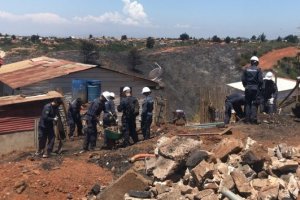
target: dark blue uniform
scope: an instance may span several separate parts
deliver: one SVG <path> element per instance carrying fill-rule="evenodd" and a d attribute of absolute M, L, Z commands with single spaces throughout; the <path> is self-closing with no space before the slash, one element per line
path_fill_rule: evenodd
<path fill-rule="evenodd" d="M 231 116 L 231 110 L 233 109 L 236 113 L 236 114 L 240 119 L 244 118 L 244 113 L 242 109 L 242 106 L 245 105 L 245 96 L 239 93 L 234 93 L 226 97 L 225 104 L 225 115 L 224 122 L 225 124 L 229 124 Z"/>
<path fill-rule="evenodd" d="M 265 79 L 263 82 L 262 90 L 261 94 L 262 98 L 262 111 L 268 113 L 266 114 L 271 114 L 275 112 L 276 110 L 276 104 L 278 93 L 278 89 L 276 84 L 273 80 L 269 80 Z M 271 105 L 269 101 L 272 97 L 274 100 L 274 101 Z"/>
<path fill-rule="evenodd" d="M 103 118 L 103 124 L 104 128 L 109 127 L 113 125 L 116 125 L 116 121 L 117 117 L 115 107 L 114 101 L 112 100 L 108 100 L 110 101 L 105 102 L 105 106 Z"/>
<path fill-rule="evenodd" d="M 102 101 L 98 98 L 99 99 L 95 99 L 90 105 L 86 114 L 86 122 L 87 126 L 85 139 L 84 141 L 83 148 L 84 150 L 88 150 L 89 149 L 89 145 L 92 150 L 96 147 L 97 133 L 97 124 L 98 120 L 97 118 L 101 113 L 104 109 L 104 101 Z"/>
<path fill-rule="evenodd" d="M 73 137 L 74 136 L 75 126 L 76 124 L 77 128 L 78 136 L 81 136 L 82 134 L 82 125 L 80 112 L 81 106 L 82 105 L 80 101 L 76 100 L 71 104 L 70 103 L 69 107 L 67 115 L 68 120 L 68 124 L 70 128 L 69 137 Z"/>
<path fill-rule="evenodd" d="M 138 102 L 137 98 L 131 96 L 127 96 L 122 99 L 120 104 L 117 108 L 119 112 L 123 112 L 122 119 L 122 133 L 124 137 L 124 145 L 126 146 L 130 144 L 129 139 L 129 137 L 133 137 L 132 138 L 135 143 L 138 142 L 138 138 L 136 130 L 136 117 L 138 114 L 139 113 L 135 113 L 134 108 L 136 106 L 138 106 Z"/>
<path fill-rule="evenodd" d="M 263 78 L 261 70 L 257 66 L 253 65 L 244 70 L 242 77 L 242 83 L 245 89 L 245 109 L 246 117 L 245 122 L 257 123 L 257 109 L 260 102 L 259 97 L 260 95 L 260 91 L 263 83 Z"/>
<path fill-rule="evenodd" d="M 58 114 L 58 107 L 56 106 L 51 105 L 51 103 L 49 103 L 44 106 L 40 119 L 38 127 L 38 132 L 39 148 L 39 152 L 43 151 L 44 150 L 48 139 L 47 152 L 49 154 L 52 152 L 55 140 L 54 125 L 53 126 L 54 119 Z"/>
<path fill-rule="evenodd" d="M 147 95 L 143 102 L 142 106 L 141 121 L 141 127 L 144 139 L 149 139 L 150 137 L 150 129 L 152 122 L 152 118 L 153 106 L 154 102 L 152 97 Z"/>

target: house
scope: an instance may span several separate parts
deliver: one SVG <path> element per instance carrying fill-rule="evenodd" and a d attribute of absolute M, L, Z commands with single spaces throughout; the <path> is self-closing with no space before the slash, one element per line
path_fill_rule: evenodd
<path fill-rule="evenodd" d="M 116 94 L 116 101 L 118 101 L 121 88 L 128 86 L 132 87 L 133 95 L 139 98 L 142 98 L 141 91 L 143 87 L 147 86 L 153 89 L 154 96 L 160 88 L 159 84 L 156 82 L 139 76 L 130 74 L 123 72 L 93 65 L 72 62 L 70 61 L 45 57 L 40 57 L 5 65 L 0 68 L 0 80 L 2 84 L 0 82 L 0 96 L 3 96 L 19 94 L 32 94 L 42 92 L 42 93 L 53 90 L 60 91 L 62 92 L 67 100 L 71 101 L 72 99 L 73 80 L 99 80 L 101 84 L 101 91 L 107 90 Z"/>
<path fill-rule="evenodd" d="M 23 150 L 27 148 L 34 148 L 37 140 L 37 131 L 35 127 L 36 120 L 40 118 L 42 111 L 44 105 L 50 102 L 55 98 L 62 98 L 62 96 L 59 92 L 51 91 L 47 93 L 31 96 L 17 95 L 0 97 L 0 155 L 8 153 L 12 151 Z"/>

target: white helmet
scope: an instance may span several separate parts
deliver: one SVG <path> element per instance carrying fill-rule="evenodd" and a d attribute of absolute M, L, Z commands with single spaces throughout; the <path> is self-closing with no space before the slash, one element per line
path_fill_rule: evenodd
<path fill-rule="evenodd" d="M 110 95 L 111 98 L 115 98 L 115 93 L 113 92 L 111 92 Z"/>
<path fill-rule="evenodd" d="M 150 88 L 148 87 L 144 87 L 142 90 L 142 94 L 151 92 Z"/>
<path fill-rule="evenodd" d="M 123 89 L 123 92 L 129 91 L 130 93 L 131 89 L 127 86 L 126 85 Z"/>
<path fill-rule="evenodd" d="M 252 56 L 250 59 L 250 61 L 254 61 L 259 62 L 259 60 L 257 56 Z"/>
<path fill-rule="evenodd" d="M 268 80 L 272 80 L 273 76 L 273 73 L 271 72 L 267 72 L 264 78 L 264 79 Z"/>
<path fill-rule="evenodd" d="M 105 91 L 102 93 L 102 96 L 108 101 L 109 101 L 110 93 L 111 92 Z"/>

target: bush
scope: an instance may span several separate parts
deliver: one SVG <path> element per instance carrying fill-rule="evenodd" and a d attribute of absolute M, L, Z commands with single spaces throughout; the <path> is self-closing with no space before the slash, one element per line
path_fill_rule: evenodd
<path fill-rule="evenodd" d="M 186 40 L 189 40 L 190 38 L 188 34 L 186 33 L 184 33 L 180 35 L 180 40 L 184 40 L 182 41 Z"/>
<path fill-rule="evenodd" d="M 155 42 L 154 38 L 150 37 L 148 37 L 146 43 L 146 47 L 149 48 L 149 49 L 154 47 Z"/>

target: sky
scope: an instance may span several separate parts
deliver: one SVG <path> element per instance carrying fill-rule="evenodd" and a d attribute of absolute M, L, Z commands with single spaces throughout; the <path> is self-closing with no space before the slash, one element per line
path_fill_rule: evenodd
<path fill-rule="evenodd" d="M 275 39 L 279 36 L 283 37 L 291 34 L 296 35 L 300 35 L 300 0 L 294 0 L 187 0 L 78 0 L 0 0 L 1 4 L 0 9 L 0 33 L 4 34 L 27 35 L 37 34 L 41 36 L 52 36 L 67 37 L 71 36 L 82 37 L 87 37 L 91 34 L 94 36 L 111 36 L 119 38 L 123 35 L 140 38 L 149 37 L 169 37 L 178 38 L 180 34 L 187 32 L 191 37 L 202 38 L 208 38 L 216 35 L 220 37 L 245 37 L 249 38 L 253 35 L 257 36 L 263 33 L 267 36 L 267 39 Z"/>

